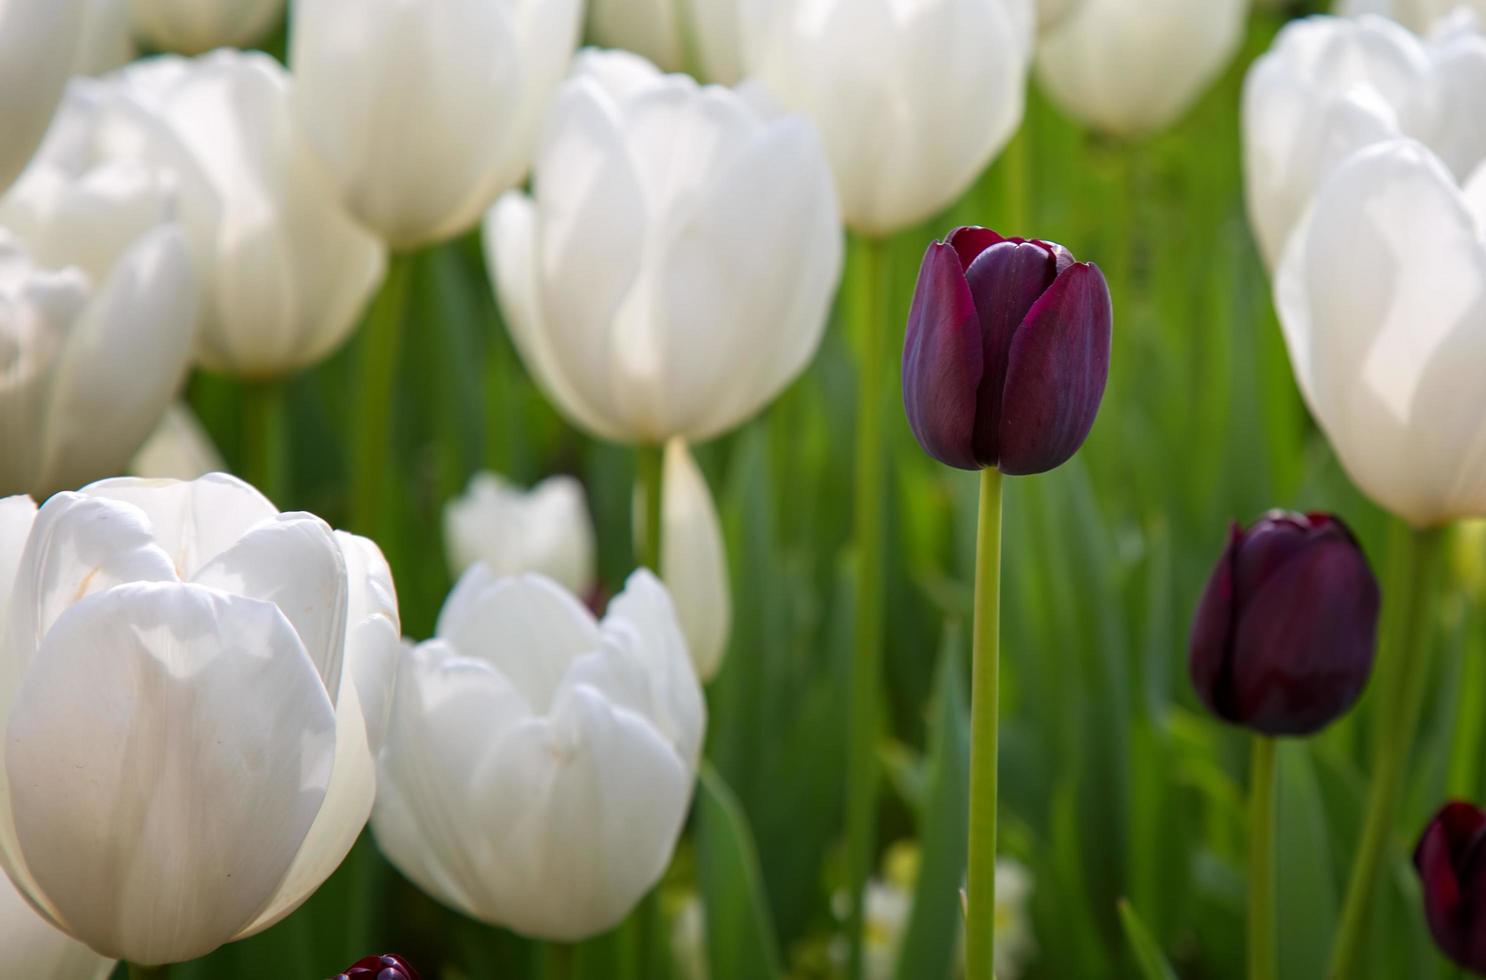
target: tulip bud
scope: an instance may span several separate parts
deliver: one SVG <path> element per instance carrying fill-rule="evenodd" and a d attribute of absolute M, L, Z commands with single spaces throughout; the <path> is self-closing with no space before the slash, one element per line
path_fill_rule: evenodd
<path fill-rule="evenodd" d="M 1486 811 L 1466 802 L 1451 802 L 1438 812 L 1423 832 L 1414 854 L 1414 863 L 1421 880 L 1425 914 L 1432 936 L 1443 953 L 1461 967 L 1476 973 L 1486 973 Z"/>
<path fill-rule="evenodd" d="M 959 228 L 944 242 L 931 245 L 924 259 L 907 328 L 903 367 L 904 402 L 911 428 L 926 452 L 946 464 L 965 469 L 996 467 L 1010 476 L 1049 471 L 1067 461 L 1082 444 L 1093 424 L 1107 382 L 1112 329 L 1112 305 L 1106 281 L 1096 265 L 1076 262 L 1066 248 L 1052 243 L 1005 238 L 987 228 Z"/>
<path fill-rule="evenodd" d="M 1320 730 L 1346 712 L 1362 694 L 1372 666 L 1379 605 L 1379 588 L 1359 544 L 1340 520 L 1325 514 L 1299 515 L 1276 511 L 1265 516 L 1246 531 L 1235 524 L 1226 550 L 1206 588 L 1194 621 L 1190 642 L 1190 672 L 1195 689 L 1205 704 L 1222 719 L 1270 735 L 1305 735 Z"/>
<path fill-rule="evenodd" d="M 404 958 L 395 954 L 386 954 L 381 956 L 373 955 L 362 958 L 337 976 L 334 980 L 421 980 L 417 970 Z"/>
<path fill-rule="evenodd" d="M 4 192 L 23 170 L 46 133 L 53 113 L 59 103 L 83 29 L 86 4 L 81 0 L 8 0 L 0 3 L 0 130 L 5 136 L 0 142 L 0 193 Z"/>

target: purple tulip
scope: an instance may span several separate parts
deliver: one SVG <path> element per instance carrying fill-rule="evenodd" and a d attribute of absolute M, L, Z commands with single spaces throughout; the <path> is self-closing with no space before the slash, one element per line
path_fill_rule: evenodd
<path fill-rule="evenodd" d="M 931 245 L 924 258 L 907 327 L 903 367 L 903 394 L 910 427 L 927 453 L 946 464 L 965 469 L 994 467 L 1011 476 L 1046 472 L 1066 462 L 1083 443 L 1093 425 L 1107 381 L 1112 331 L 1112 305 L 1107 285 L 1097 265 L 1077 262 L 1060 244 L 1003 237 L 985 228 L 966 227 Z"/>
<path fill-rule="evenodd" d="M 1439 811 L 1424 831 L 1414 853 L 1414 862 L 1421 880 L 1425 915 L 1436 945 L 1456 964 L 1475 973 L 1486 973 L 1486 812 L 1468 803 L 1452 801 Z"/>
<path fill-rule="evenodd" d="M 1245 530 L 1234 524 L 1227 547 L 1206 588 L 1195 617 L 1190 640 L 1190 672 L 1195 689 L 1205 704 L 1222 719 L 1269 735 L 1305 735 L 1321 729 L 1347 711 L 1362 693 L 1372 666 L 1380 598 L 1375 578 L 1355 538 L 1340 520 L 1324 514 L 1301 515 L 1275 511 Z"/>
<path fill-rule="evenodd" d="M 332 980 L 421 980 L 417 971 L 402 956 L 394 954 L 386 954 L 381 956 L 373 955 L 362 958 Z"/>

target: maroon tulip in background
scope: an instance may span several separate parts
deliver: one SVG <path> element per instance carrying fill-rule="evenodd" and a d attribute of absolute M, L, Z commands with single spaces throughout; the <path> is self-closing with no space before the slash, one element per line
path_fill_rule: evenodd
<path fill-rule="evenodd" d="M 1060 244 L 1004 237 L 985 228 L 967 227 L 930 246 L 924 258 L 908 323 L 903 362 L 903 395 L 910 426 L 926 452 L 946 464 L 965 469 L 994 467 L 1011 476 L 1049 471 L 1067 461 L 1082 444 L 1093 425 L 1107 382 L 1112 331 L 1112 306 L 1107 284 L 1097 265 L 1077 262 Z"/>
<path fill-rule="evenodd" d="M 372 955 L 359 960 L 339 975 L 332 980 L 421 980 L 417 971 L 401 956 L 394 954 Z"/>
<path fill-rule="evenodd" d="M 1425 914 L 1432 934 L 1439 948 L 1456 964 L 1473 972 L 1486 974 L 1486 812 L 1468 803 L 1452 802 L 1441 809 L 1426 828 L 1415 850 L 1414 862 L 1421 879 Z"/>
<path fill-rule="evenodd" d="M 1380 597 L 1376 581 L 1361 548 L 1345 525 L 1332 516 L 1271 512 L 1247 530 L 1233 525 L 1229 543 L 1204 592 L 1192 627 L 1189 673 L 1202 701 L 1222 719 L 1269 735 L 1306 735 L 1321 729 L 1348 710 L 1364 690 L 1373 662 Z"/>

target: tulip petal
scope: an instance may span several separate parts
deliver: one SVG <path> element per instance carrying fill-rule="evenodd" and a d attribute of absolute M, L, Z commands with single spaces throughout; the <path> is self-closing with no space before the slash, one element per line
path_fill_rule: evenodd
<path fill-rule="evenodd" d="M 979 469 L 974 444 L 977 393 L 984 373 L 983 343 L 975 303 L 954 247 L 936 242 L 929 247 L 922 265 L 907 326 L 903 364 L 904 403 L 910 426 L 925 452 L 946 464 L 964 469 Z"/>
<path fill-rule="evenodd" d="M 37 514 L 37 507 L 30 497 L 22 495 L 0 498 L 0 624 L 5 622 L 5 611 L 14 583 L 17 568 Z M 3 628 L 0 628 L 0 643 L 4 642 Z"/>
<path fill-rule="evenodd" d="M 98 955 L 79 942 L 69 937 L 36 913 L 4 876 L 0 873 L 0 948 L 4 953 L 4 965 L 7 973 L 14 977 L 41 980 L 106 980 L 113 971 L 115 961 Z"/>
<path fill-rule="evenodd" d="M 144 964 L 179 962 L 203 955 L 234 936 L 267 905 L 288 870 L 326 796 L 335 750 L 335 715 L 299 639 L 275 605 L 176 583 L 123 585 L 83 600 L 59 618 L 44 641 L 8 722 L 5 767 L 15 791 L 8 800 L 26 865 L 70 932 L 106 954 Z"/>
<path fill-rule="evenodd" d="M 1068 460 L 1084 442 L 1097 416 L 1108 378 L 1113 316 L 1109 290 L 1101 272 L 1093 264 L 1077 264 L 1063 273 L 1037 302 L 1012 340 L 1008 356 L 999 427 L 999 468 L 1009 475 L 1026 475 L 1050 470 Z"/>
<path fill-rule="evenodd" d="M 661 570 L 698 676 L 706 681 L 716 674 L 727 648 L 732 612 L 726 553 L 720 523 L 709 487 L 682 439 L 672 439 L 666 446 L 664 457 Z"/>
<path fill-rule="evenodd" d="M 1486 813 L 1469 803 L 1453 802 L 1443 807 L 1429 823 L 1415 849 L 1413 861 L 1421 880 L 1424 910 L 1431 933 L 1439 947 L 1456 963 L 1477 973 L 1486 968 L 1486 940 L 1480 925 L 1486 910 L 1481 903 L 1486 887 Z"/>

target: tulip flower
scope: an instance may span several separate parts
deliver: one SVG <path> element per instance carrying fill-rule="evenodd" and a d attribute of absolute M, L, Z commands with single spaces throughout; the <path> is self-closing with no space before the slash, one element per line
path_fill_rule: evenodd
<path fill-rule="evenodd" d="M 43 138 L 60 99 L 82 37 L 87 0 L 0 0 L 0 134 L 0 195 L 18 177 Z"/>
<path fill-rule="evenodd" d="M 413 883 L 438 900 L 480 920 L 545 940 L 576 941 L 607 930 L 621 921 L 665 871 L 689 806 L 705 725 L 704 702 L 665 588 L 646 570 L 637 571 L 598 623 L 579 600 L 550 580 L 536 575 L 500 579 L 478 564 L 457 583 L 439 618 L 435 637 L 401 659 L 378 777 L 378 793 L 372 824 L 380 849 Z"/>
<path fill-rule="evenodd" d="M 8 976 L 52 980 L 106 980 L 114 970 L 115 960 L 100 956 L 55 928 L 25 902 L 4 875 L 0 873 L 0 959 Z M 0 508 L 6 502 L 0 499 Z"/>
<path fill-rule="evenodd" d="M 457 577 L 481 561 L 497 576 L 537 573 L 550 577 L 565 588 L 584 597 L 596 586 L 595 532 L 581 483 L 569 476 L 551 477 L 526 491 L 487 471 L 473 477 L 464 495 L 449 501 L 444 513 L 445 544 L 452 571 Z"/>
<path fill-rule="evenodd" d="M 620 48 L 638 53 L 666 71 L 693 71 L 701 79 L 731 86 L 743 79 L 741 8 L 745 0 L 591 0 L 589 7 L 589 33 L 595 43 L 603 47 Z"/>
<path fill-rule="evenodd" d="M 395 954 L 366 956 L 338 975 L 334 980 L 421 980 L 419 974 L 406 959 Z"/>
<path fill-rule="evenodd" d="M 67 109 L 22 181 L 0 203 L 0 347 L 11 366 L 0 390 L 0 492 L 45 493 L 121 472 L 159 420 L 185 373 L 191 346 L 198 290 L 183 230 L 168 218 L 173 202 L 169 188 L 133 167 L 110 163 L 92 164 L 86 140 L 78 140 Z M 85 90 L 73 89 L 79 107 L 89 99 Z"/>
<path fill-rule="evenodd" d="M 34 515 L 9 595 L 0 674 L 0 717 L 7 747 L 0 763 L 0 863 L 30 903 L 54 925 L 102 955 L 150 966 L 188 960 L 274 924 L 302 903 L 341 862 L 368 817 L 374 788 L 374 756 L 356 680 L 361 658 L 390 660 L 386 648 L 397 646 L 397 612 L 387 568 L 372 543 L 335 533 L 311 514 L 281 514 L 256 491 L 230 476 L 214 475 L 189 483 L 117 479 L 58 494 Z M 24 520 L 0 520 L 0 554 L 14 551 Z"/>
<path fill-rule="evenodd" d="M 983 228 L 961 228 L 926 251 L 909 319 L 903 359 L 903 397 L 910 425 L 924 450 L 945 464 L 965 469 L 996 468 L 1008 475 L 1038 474 L 1061 465 L 1080 447 L 1093 425 L 1107 380 L 1112 330 L 1112 307 L 1107 285 L 1097 265 L 1076 262 L 1066 249 L 1053 243 L 1006 238 Z"/>
<path fill-rule="evenodd" d="M 133 35 L 130 17 L 129 0 L 87 0 L 79 44 L 74 54 L 71 73 L 75 75 L 100 75 L 124 66 L 137 57 L 138 51 Z"/>
<path fill-rule="evenodd" d="M 1462 189 L 1440 159 L 1418 142 L 1392 141 L 1356 153 L 1324 182 L 1307 217 L 1293 234 L 1276 276 L 1276 303 L 1296 378 L 1312 413 L 1351 478 L 1371 499 L 1419 528 L 1437 527 L 1459 517 L 1486 516 L 1486 456 L 1478 450 L 1486 431 L 1480 408 L 1479 379 L 1486 370 L 1486 351 L 1477 340 L 1486 325 L 1486 227 L 1480 206 L 1486 188 L 1486 171 L 1479 171 Z M 1400 248 L 1402 242 L 1430 242 L 1429 249 Z"/>
<path fill-rule="evenodd" d="M 286 0 L 129 0 L 135 30 L 152 48 L 190 55 L 200 54 L 220 47 L 250 47 L 262 41 L 281 21 Z"/>
<path fill-rule="evenodd" d="M 1265 259 L 1272 267 L 1278 262 L 1288 238 L 1327 175 L 1359 149 L 1402 136 L 1417 138 L 1435 151 L 1458 178 L 1466 178 L 1486 156 L 1486 129 L 1474 104 L 1486 83 L 1486 36 L 1471 16 L 1450 20 L 1431 40 L 1422 40 L 1395 23 L 1375 17 L 1356 19 L 1316 17 L 1291 22 L 1280 32 L 1271 50 L 1256 60 L 1245 82 L 1243 116 L 1246 193 L 1251 219 Z"/>
<path fill-rule="evenodd" d="M 193 480 L 211 473 L 225 470 L 225 464 L 219 451 L 198 419 L 187 404 L 178 401 L 167 408 L 159 424 L 131 461 L 129 475 L 149 479 Z"/>
<path fill-rule="evenodd" d="M 1014 134 L 1022 119 L 1034 21 L 1031 0 L 943 0 L 933 3 L 897 3 L 886 0 L 825 0 L 809 4 L 783 2 L 743 4 L 747 72 L 783 106 L 807 113 L 821 130 L 847 226 L 865 235 L 878 238 L 925 219 L 958 199 Z"/>
<path fill-rule="evenodd" d="M 1469 9 L 1486 18 L 1486 0 L 1336 0 L 1335 9 L 1336 14 L 1356 16 L 1367 14 L 1379 15 L 1393 19 L 1419 34 L 1425 34 L 1439 22 L 1453 11 L 1462 8 Z"/>
<path fill-rule="evenodd" d="M 1233 57 L 1242 38 L 1250 0 L 1087 0 L 1040 39 L 1037 55 L 1037 74 L 1044 90 L 1066 113 L 1094 128 L 1117 136 L 1137 137 L 1169 126 L 1190 107 Z"/>
<path fill-rule="evenodd" d="M 581 20 L 580 0 L 316 0 L 299 0 L 293 5 L 290 60 L 296 80 L 294 108 L 303 133 L 323 163 L 331 183 L 350 212 L 399 252 L 454 236 L 473 226 L 497 195 L 518 183 L 526 172 L 543 114 L 576 46 Z"/>
<path fill-rule="evenodd" d="M 485 220 L 485 243 L 502 310 L 525 364 L 549 398 L 575 423 L 603 438 L 657 444 L 677 435 L 698 441 L 723 433 L 751 417 L 804 369 L 818 346 L 839 275 L 842 255 L 840 228 L 825 160 L 812 127 L 800 116 L 771 117 L 731 89 L 698 86 L 686 76 L 664 76 L 642 59 L 629 53 L 584 51 L 554 106 L 535 165 L 533 198 L 517 192 L 503 197 Z"/>
<path fill-rule="evenodd" d="M 1471 804 L 1457 801 L 1447 804 L 1433 818 L 1425 829 L 1414 852 L 1413 861 L 1421 881 L 1425 916 L 1431 933 L 1440 950 L 1461 968 L 1478 974 L 1486 973 L 1486 812 Z"/>
<path fill-rule="evenodd" d="M 1223 720 L 1269 735 L 1305 735 L 1318 731 L 1344 714 L 1360 698 L 1372 668 L 1380 597 L 1378 587 L 1365 555 L 1343 522 L 1324 514 L 1299 515 L 1274 511 L 1246 530 L 1234 524 L 1227 546 L 1205 590 L 1192 627 L 1189 666 L 1194 687 L 1205 705 Z"/>
<path fill-rule="evenodd" d="M 663 461 L 660 571 L 673 600 L 679 622 L 698 676 L 705 682 L 716 676 L 726 652 L 731 626 L 731 600 L 725 543 L 713 499 L 704 477 L 682 439 L 672 439 L 665 448 Z"/>

